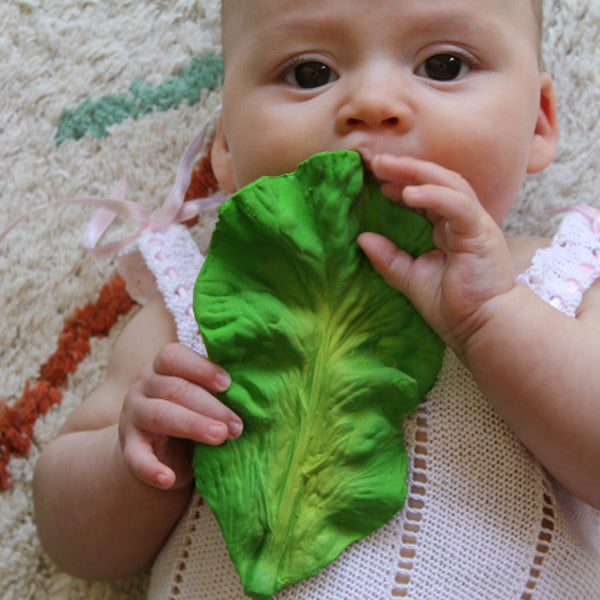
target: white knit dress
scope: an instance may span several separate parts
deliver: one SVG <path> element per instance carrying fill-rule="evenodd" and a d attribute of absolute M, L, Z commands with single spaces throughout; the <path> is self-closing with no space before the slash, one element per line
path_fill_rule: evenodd
<path fill-rule="evenodd" d="M 398 598 L 426 600 L 600 600 L 600 513 L 571 497 L 549 475 L 509 429 L 480 392 L 472 377 L 452 352 L 448 350 L 436 384 L 412 416 L 404 421 L 404 436 L 410 460 L 407 502 L 394 519 L 365 539 L 348 547 L 337 560 L 312 578 L 277 593 L 276 600 L 382 600 Z M 154 564 L 148 600 L 242 600 L 246 598 L 213 515 L 197 493 Z M 576 211 L 568 213 L 550 248 L 538 251 L 530 268 L 517 279 L 560 310 L 573 316 L 583 293 L 600 274 L 600 234 L 594 231 L 589 219 Z M 191 310 L 193 284 L 203 260 L 186 227 L 174 226 L 162 234 L 149 234 L 140 240 L 139 247 L 177 324 L 180 340 L 204 354 L 204 350 Z"/>

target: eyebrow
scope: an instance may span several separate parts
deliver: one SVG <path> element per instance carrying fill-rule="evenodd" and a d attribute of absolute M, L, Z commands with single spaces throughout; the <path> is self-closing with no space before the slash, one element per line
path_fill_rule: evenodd
<path fill-rule="evenodd" d="M 412 29 L 420 34 L 425 34 L 430 32 L 458 29 L 460 35 L 481 35 L 499 40 L 506 39 L 502 30 L 495 21 L 487 19 L 483 19 L 473 15 L 457 14 L 450 13 L 444 16 L 426 17 Z"/>
<path fill-rule="evenodd" d="M 470 35 L 488 37 L 497 41 L 505 40 L 505 36 L 496 22 L 490 19 L 483 19 L 473 15 L 458 13 L 450 6 L 442 8 L 434 14 L 417 15 L 409 31 L 411 35 L 423 35 L 432 34 L 438 31 L 442 33 L 453 29 L 458 31 L 457 35 L 461 37 Z M 342 38 L 353 38 L 352 34 L 343 27 L 344 17 L 339 15 L 328 18 L 318 18 L 307 15 L 301 16 L 285 17 L 255 32 L 251 37 L 254 41 L 271 41 L 285 40 L 291 37 L 306 34 L 317 36 L 325 34 L 330 35 L 334 34 Z"/>
<path fill-rule="evenodd" d="M 250 36 L 254 41 L 264 41 L 284 39 L 295 36 L 303 35 L 308 33 L 316 36 L 324 34 L 329 34 L 335 29 L 338 33 L 343 32 L 340 17 L 330 18 L 317 18 L 309 16 L 293 17 L 283 18 L 257 31 Z"/>

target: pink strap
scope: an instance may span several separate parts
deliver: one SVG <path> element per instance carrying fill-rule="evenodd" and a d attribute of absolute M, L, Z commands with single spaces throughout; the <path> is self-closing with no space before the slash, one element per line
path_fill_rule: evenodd
<path fill-rule="evenodd" d="M 211 196 L 184 202 L 185 194 L 190 184 L 196 157 L 203 150 L 208 126 L 208 122 L 186 148 L 179 165 L 174 185 L 162 206 L 154 217 L 149 212 L 146 207 L 138 203 L 126 200 L 127 192 L 127 183 L 125 179 L 121 180 L 109 198 L 84 197 L 59 200 L 36 207 L 18 219 L 0 234 L 0 243 L 23 220 L 33 214 L 49 207 L 67 204 L 89 205 L 101 208 L 88 225 L 83 237 L 83 245 L 98 257 L 120 252 L 136 240 L 146 231 L 156 232 L 164 230 L 173 224 L 184 222 L 206 211 L 217 207 L 225 201 L 228 196 L 222 195 Z M 130 218 L 140 223 L 136 232 L 119 240 L 98 246 L 99 242 L 110 227 L 117 216 Z"/>
<path fill-rule="evenodd" d="M 548 214 L 558 214 L 568 212 L 578 212 L 588 219 L 592 230 L 594 234 L 600 234 L 600 209 L 587 205 L 575 205 L 548 211 Z"/>

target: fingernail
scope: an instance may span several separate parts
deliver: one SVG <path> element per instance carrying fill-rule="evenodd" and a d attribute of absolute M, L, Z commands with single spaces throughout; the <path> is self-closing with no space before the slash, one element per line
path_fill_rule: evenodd
<path fill-rule="evenodd" d="M 207 437 L 212 441 L 216 443 L 222 443 L 226 439 L 227 435 L 227 427 L 223 424 L 216 424 L 208 427 L 207 432 Z"/>
<path fill-rule="evenodd" d="M 230 386 L 232 381 L 230 375 L 223 371 L 219 371 L 215 376 L 215 381 L 216 385 L 220 391 L 226 391 Z"/>
<path fill-rule="evenodd" d="M 377 163 L 381 165 L 381 164 L 391 160 L 394 159 L 393 155 L 389 153 L 385 152 L 384 152 L 377 155 L 376 155 L 375 159 Z"/>
<path fill-rule="evenodd" d="M 231 421 L 228 425 L 229 432 L 230 434 L 230 438 L 234 439 L 240 436 L 243 431 L 243 424 L 239 421 Z"/>
<path fill-rule="evenodd" d="M 158 485 L 162 488 L 166 488 L 168 479 L 166 474 L 162 473 L 157 476 L 157 481 Z"/>
<path fill-rule="evenodd" d="M 408 185 L 404 188 L 403 193 L 403 197 L 413 198 L 414 199 L 418 197 L 421 191 L 421 190 L 418 186 Z"/>

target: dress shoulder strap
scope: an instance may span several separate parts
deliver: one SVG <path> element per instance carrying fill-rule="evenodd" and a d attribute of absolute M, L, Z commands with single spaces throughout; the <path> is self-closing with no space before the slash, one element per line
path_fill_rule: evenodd
<path fill-rule="evenodd" d="M 517 278 L 517 283 L 525 284 L 544 300 L 567 315 L 574 316 L 581 302 L 583 295 L 600 274 L 600 231 L 597 231 L 597 209 L 581 207 L 567 213 L 550 246 L 537 251 L 530 267 Z"/>
<path fill-rule="evenodd" d="M 193 311 L 193 293 L 196 279 L 205 259 L 200 252 L 187 227 L 180 225 L 172 225 L 164 231 L 144 234 L 138 241 L 138 248 L 152 274 L 170 312 L 174 316 L 179 340 L 206 357 L 206 350 L 199 332 Z"/>

